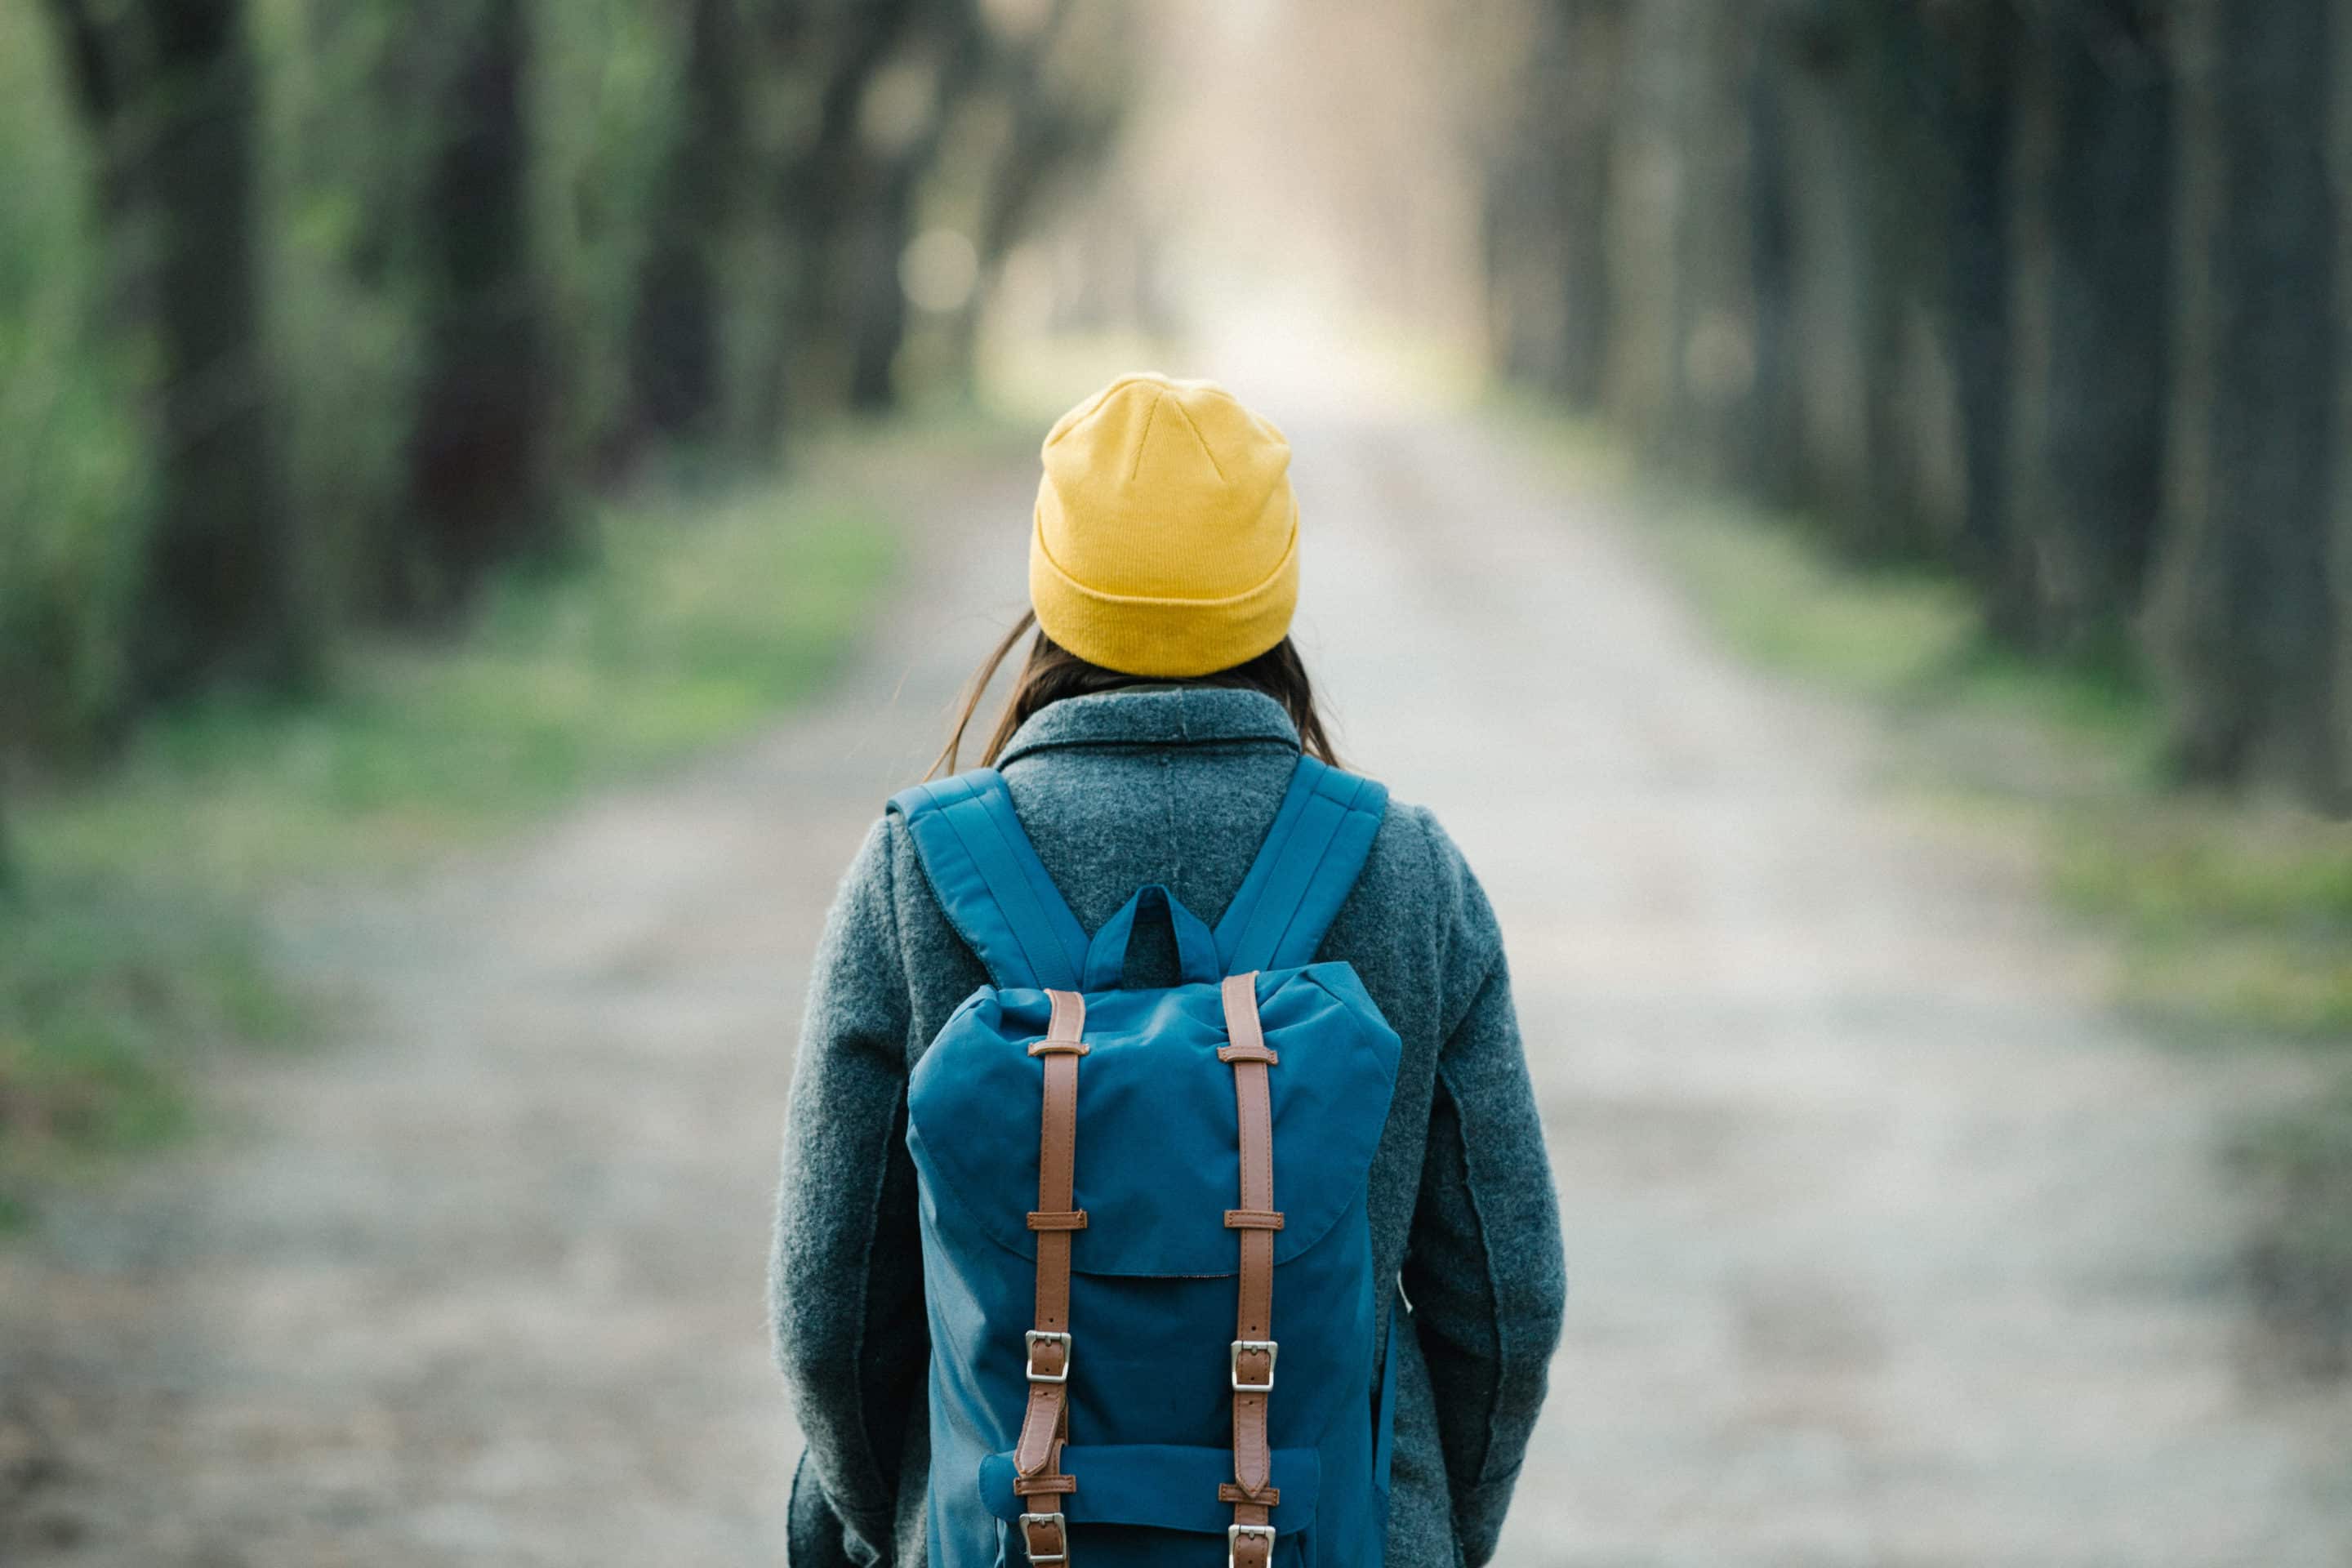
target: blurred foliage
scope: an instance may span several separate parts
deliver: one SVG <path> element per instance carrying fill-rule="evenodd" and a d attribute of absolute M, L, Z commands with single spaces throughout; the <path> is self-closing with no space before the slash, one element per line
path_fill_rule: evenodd
<path fill-rule="evenodd" d="M 665 152 L 677 133 L 682 114 L 684 39 L 669 15 L 683 8 L 649 6 L 641 0 L 569 0 L 562 6 L 541 7 L 536 128 L 542 167 L 538 212 L 558 339 L 557 356 L 565 388 L 557 462 L 566 472 L 594 474 L 629 417 L 628 342 L 640 272 L 649 245 Z M 730 331 L 760 331 L 756 316 L 730 315 Z M 758 297 L 749 292 L 730 297 L 740 310 L 757 306 Z"/>
<path fill-rule="evenodd" d="M 607 784 L 745 734 L 814 688 L 851 647 L 892 563 L 894 531 L 860 496 L 872 487 L 837 469 L 835 479 L 740 487 L 690 505 L 649 495 L 602 507 L 593 526 L 601 546 L 593 570 L 504 578 L 461 643 L 377 637 L 351 651 L 335 693 L 308 703 L 220 696 L 150 723 L 104 781 L 25 802 L 17 826 L 23 886 L 0 906 L 0 1209 L 22 1206 L 30 1184 L 91 1154 L 154 1142 L 185 1124 L 184 1082 L 208 1048 L 296 1035 L 307 1009 L 264 961 L 255 902 L 291 879 L 402 871 Z"/>
<path fill-rule="evenodd" d="M 279 218 L 270 228 L 268 293 L 275 308 L 269 356 L 284 384 L 300 390 L 285 404 L 287 467 L 291 505 L 302 520 L 306 587 L 320 614 L 368 602 L 381 542 L 396 535 L 405 519 L 404 466 L 419 369 L 414 326 L 419 302 L 408 257 L 414 243 L 396 218 L 412 205 L 424 123 L 422 117 L 392 112 L 406 88 L 383 65 L 406 29 L 394 7 L 267 0 L 254 11 L 259 47 L 269 62 L 264 142 L 265 196 Z"/>
<path fill-rule="evenodd" d="M 50 0 L 0 16 L 0 765 L 37 775 L 100 763 L 157 701 L 223 682 L 263 698 L 335 678 L 337 645 L 373 622 L 449 625 L 497 593 L 488 572 L 602 543 L 575 525 L 586 503 L 653 473 L 712 477 L 774 463 L 793 431 L 816 429 L 851 406 L 887 411 L 908 391 L 969 380 L 972 320 L 997 281 L 997 262 L 1109 140 L 1135 39 L 1125 9 L 1104 0 L 435 0 L 420 7 L 362 0 Z M 208 416 L 206 396 L 257 413 L 238 449 L 273 473 L 250 508 L 186 421 Z M 902 251 L 936 230 L 933 252 L 977 257 L 962 287 L 911 313 L 898 286 Z M 301 659 L 240 655 L 227 644 L 282 618 Z M 247 220 L 198 226 L 211 177 Z M 204 121 L 251 124 L 217 141 L 175 105 L 204 97 Z M 184 599 L 191 622 L 142 653 L 142 628 L 175 622 Z M 520 105 L 516 138 L 497 119 L 509 83 Z M 190 277 L 216 281 L 213 301 L 172 286 Z M 198 541 L 224 580 L 173 540 Z M 235 301 L 254 301 L 249 344 Z"/>
<path fill-rule="evenodd" d="M 177 1125 L 185 1070 L 211 1041 L 282 1033 L 293 1011 L 260 959 L 253 905 L 285 878 L 397 868 L 639 769 L 740 734 L 811 688 L 853 640 L 891 557 L 886 521 L 832 481 L 779 469 L 840 420 L 966 381 L 988 266 L 909 310 L 900 270 L 919 234 L 934 254 L 996 254 L 1025 234 L 1117 122 L 1130 30 L 1110 0 L 45 0 L 0 7 L 0 1200 L 30 1160 L 148 1142 Z"/>
<path fill-rule="evenodd" d="M 106 780 L 41 805 L 25 823 L 25 857 L 37 868 L 193 877 L 203 887 L 247 887 L 319 869 L 399 870 L 425 856 L 539 813 L 581 791 L 741 734 L 812 689 L 855 644 L 891 560 L 893 532 L 869 505 L 845 493 L 797 485 L 783 492 L 759 486 L 686 507 L 671 499 L 612 502 L 594 520 L 599 561 L 592 571 L 510 575 L 498 583 L 468 638 L 456 648 L 418 637 L 384 638 L 352 651 L 333 698 L 306 704 L 224 695 L 153 722 Z"/>
<path fill-rule="evenodd" d="M 2330 0 L 1804 0 L 1741 6 L 1705 0 L 1522 0 L 1480 17 L 1490 58 L 1513 63 L 1461 86 L 1484 170 L 1488 311 L 1494 363 L 1514 379 L 1609 424 L 1658 467 L 1756 498 L 1853 560 L 1947 568 L 1991 641 L 2023 660 L 2108 668 L 2155 700 L 2164 765 L 2179 781 L 2294 795 L 2323 813 L 2352 813 L 2352 609 L 2344 477 L 2346 207 L 2331 152 L 2352 120 L 2352 85 Z"/>
<path fill-rule="evenodd" d="M 0 7 L 0 735 L 68 753 L 85 748 L 116 721 L 127 672 L 127 626 L 152 470 L 129 407 L 130 375 L 122 355 L 98 350 L 88 327 L 98 303 L 90 153 L 73 135 L 41 17 L 28 6 Z"/>

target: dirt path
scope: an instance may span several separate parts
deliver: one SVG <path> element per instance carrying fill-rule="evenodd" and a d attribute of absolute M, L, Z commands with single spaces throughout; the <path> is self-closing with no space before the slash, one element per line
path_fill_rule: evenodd
<path fill-rule="evenodd" d="M 2099 1017 L 2082 959 L 2017 894 L 1890 814 L 1870 788 L 1871 743 L 1846 721 L 1731 668 L 1657 586 L 1602 501 L 1538 478 L 1474 431 L 1361 427 L 1293 431 L 1315 517 L 1305 636 L 1359 763 L 1443 811 L 1501 909 L 1553 1140 L 1579 1294 L 1505 1559 L 1529 1565 L 2343 1568 L 2352 1558 L 2341 1398 L 2261 1391 L 2244 1378 L 2227 1268 L 2232 1216 L 2210 1160 L 2228 1105 L 2217 1067 L 2148 1047 Z M 766 1360 L 760 1297 L 766 1205 L 805 957 L 838 870 L 888 787 L 917 771 L 946 691 L 1020 595 L 1024 475 L 981 485 L 945 517 L 876 657 L 823 708 L 740 755 L 595 807 L 410 895 L 288 910 L 289 952 L 351 998 L 349 1037 L 315 1058 L 244 1066 L 222 1092 L 242 1135 L 152 1168 L 62 1222 L 55 1245 L 0 1257 L 0 1361 L 16 1405 L 60 1450 L 0 1536 L 6 1561 L 110 1568 L 773 1563 L 793 1442 Z"/>

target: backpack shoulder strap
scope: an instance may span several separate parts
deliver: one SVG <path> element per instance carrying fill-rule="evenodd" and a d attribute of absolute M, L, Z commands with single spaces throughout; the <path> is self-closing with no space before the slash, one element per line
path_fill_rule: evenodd
<path fill-rule="evenodd" d="M 1326 931 L 1361 871 L 1386 811 L 1387 788 L 1302 755 L 1263 847 L 1215 931 L 1219 957 L 1227 974 L 1297 966 L 1311 963 Z"/>
<path fill-rule="evenodd" d="M 1006 784 L 994 769 L 982 769 L 909 788 L 892 797 L 888 808 L 903 817 L 933 891 L 951 925 L 980 957 L 994 983 L 1003 987 L 1076 990 L 1081 983 L 1088 939 L 1043 865 L 1016 815 Z"/>

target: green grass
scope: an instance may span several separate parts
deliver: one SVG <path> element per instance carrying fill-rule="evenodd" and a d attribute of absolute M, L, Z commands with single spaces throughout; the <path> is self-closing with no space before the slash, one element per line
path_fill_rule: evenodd
<path fill-rule="evenodd" d="M 2339 1047 L 2352 1042 L 2352 826 L 2290 814 L 2189 802 L 2139 802 L 2096 821 L 2078 812 L 2053 857 L 2053 882 L 2065 905 L 2120 932 L 2126 949 L 2125 1001 L 2144 1013 L 2219 1030 L 2240 1028 Z"/>
<path fill-rule="evenodd" d="M 614 783 L 745 735 L 817 687 L 851 646 L 892 565 L 892 532 L 850 485 L 817 480 L 684 500 L 652 498 L 604 511 L 589 562 L 568 572 L 503 581 L 464 636 L 438 644 L 365 643 L 348 655 L 328 697 L 306 703 L 216 700 L 154 721 L 106 775 L 16 803 L 12 823 L 18 886 L 0 911 L 0 1221 L 24 1211 L 29 1188 L 109 1152 L 154 1145 L 186 1124 L 190 1070 L 223 1043 L 299 1037 L 302 1005 L 262 953 L 255 910 L 270 890 L 298 881 L 402 873 Z"/>
<path fill-rule="evenodd" d="M 34 1189 L 79 1173 L 102 1155 L 160 1145 L 184 1129 L 190 1116 L 184 1080 L 204 1055 L 227 1042 L 274 1043 L 295 1037 L 304 1018 L 299 1000 L 266 963 L 248 910 L 231 902 L 158 894 L 145 888 L 42 880 L 0 911 L 0 1230 L 26 1218 Z"/>
<path fill-rule="evenodd" d="M 1964 590 L 1950 578 L 1915 570 L 1883 569 L 1866 574 L 1835 568 L 1791 520 L 1759 514 L 1653 486 L 1644 490 L 1658 523 L 1652 541 L 1685 592 L 1722 638 L 1745 659 L 1798 674 L 1848 694 L 1874 699 L 1897 699 L 1944 680 L 1973 649 L 1976 619 Z"/>

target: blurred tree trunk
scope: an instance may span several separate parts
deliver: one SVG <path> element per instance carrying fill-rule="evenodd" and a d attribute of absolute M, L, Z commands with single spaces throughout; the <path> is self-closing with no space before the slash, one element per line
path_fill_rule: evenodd
<path fill-rule="evenodd" d="M 1554 0 L 1540 9 L 1528 51 L 1524 110 L 1495 216 L 1505 339 L 1519 374 L 1577 408 L 1604 408 L 1651 458 L 1714 479 L 1747 479 L 1753 465 L 1756 304 L 1752 243 L 1750 91 L 1757 70 L 1757 14 L 1701 0 Z"/>
<path fill-rule="evenodd" d="M 900 155 L 879 171 L 874 188 L 865 193 L 847 240 L 849 264 L 845 270 L 846 405 L 852 412 L 872 416 L 893 412 L 900 404 L 895 365 L 907 331 L 908 304 L 900 275 L 900 260 L 911 240 L 917 189 L 922 169 L 919 158 Z"/>
<path fill-rule="evenodd" d="M 1858 221 L 1863 249 L 1861 310 L 1866 441 L 1863 511 L 1846 519 L 1846 538 L 1859 555 L 1868 559 L 1920 559 L 1938 552 L 1954 499 L 1933 474 L 1964 441 L 1956 382 L 1948 394 L 1930 378 L 1937 368 L 1923 360 L 1937 325 L 1949 326 L 1948 282 L 1954 214 L 1949 156 L 1938 110 L 1948 101 L 1919 6 L 1877 0 L 1843 0 L 1853 66 L 1843 84 L 1846 123 L 1862 148 Z"/>
<path fill-rule="evenodd" d="M 1936 116 L 1948 160 L 1942 189 L 1946 232 L 1942 274 L 1944 331 L 1954 375 L 1961 493 L 1955 553 L 1961 569 L 1974 579 L 1994 634 L 2015 641 L 2029 637 L 2032 616 L 2032 552 L 2016 535 L 2011 502 L 2013 437 L 2013 163 L 2020 74 L 2032 40 L 2007 7 L 1970 6 L 1941 17 L 1937 51 L 1941 58 Z"/>
<path fill-rule="evenodd" d="M 2335 83 L 2330 0 L 2182 0 L 2178 6 L 2183 162 L 2176 419 L 2156 638 L 2173 699 L 2175 759 L 2189 779 L 2225 783 L 2277 776 L 2321 801 L 2341 805 L 2344 784 L 2330 725 L 2336 635 L 2327 584 L 2337 349 L 2326 326 L 2336 289 L 2336 247 L 2325 135 Z"/>
<path fill-rule="evenodd" d="M 2021 91 L 2017 267 L 2015 530 L 2030 559 L 2024 602 L 2009 605 L 1995 625 L 2036 647 L 2075 654 L 2117 651 L 2140 605 L 2162 501 L 2170 371 L 2174 199 L 2173 85 L 2162 46 L 2159 0 L 2059 0 L 2047 6 Z"/>
<path fill-rule="evenodd" d="M 1569 405 L 1584 412 L 1597 409 L 1603 392 L 1611 343 L 1609 246 L 1613 192 L 1612 179 L 1617 71 L 1623 54 L 1626 0 L 1555 0 L 1563 12 L 1565 59 L 1560 63 L 1566 99 L 1555 108 L 1559 139 L 1556 196 L 1560 223 L 1556 261 L 1560 325 L 1556 362 L 1546 380 Z"/>
<path fill-rule="evenodd" d="M 847 406 L 854 412 L 873 416 L 897 409 L 899 398 L 894 366 L 907 330 L 907 302 L 899 274 L 899 261 L 911 237 L 915 171 L 902 166 L 889 171 L 857 226 L 853 247 L 854 261 L 849 270 Z"/>
<path fill-rule="evenodd" d="M 765 432 L 784 432 L 792 407 L 835 336 L 828 312 L 837 276 L 839 234 L 851 208 L 861 162 L 859 114 L 873 79 L 908 33 L 923 0 L 859 0 L 824 27 L 803 26 L 796 6 L 771 25 L 774 50 L 798 69 L 803 57 L 820 83 L 812 130 L 786 157 L 773 182 L 772 216 L 783 238 L 785 306 L 782 330 L 773 334 L 753 383 L 753 426 Z"/>
<path fill-rule="evenodd" d="M 1515 144 L 1490 160 L 1486 175 L 1485 218 L 1487 261 L 1487 321 L 1492 348 L 1504 378 L 1526 386 L 1546 387 L 1560 357 L 1559 300 L 1553 281 L 1560 252 L 1560 219 L 1541 158 Z"/>
<path fill-rule="evenodd" d="M 1066 28 L 1073 8 L 1072 0 L 1054 0 L 1033 37 L 1008 49 L 992 73 L 992 90 L 1008 105 L 1011 123 L 985 176 L 975 238 L 977 278 L 972 295 L 950 326 L 949 373 L 968 390 L 976 383 L 979 331 L 982 313 L 1002 278 L 1004 263 L 1017 238 L 1028 229 L 1045 195 L 1076 158 L 1105 142 L 1112 127 L 1084 113 L 1045 87 L 1045 64 Z"/>
<path fill-rule="evenodd" d="M 448 26 L 454 62 L 430 110 L 445 129 L 432 162 L 423 205 L 423 368 L 409 460 L 411 504 L 421 551 L 398 609 L 411 615 L 444 615 L 464 604 L 489 567 L 511 556 L 551 556 L 566 542 L 549 460 L 552 412 L 549 338 L 534 247 L 526 104 L 530 40 L 525 0 L 443 0 L 433 8 Z"/>
<path fill-rule="evenodd" d="M 1610 352 L 1603 380 L 1603 408 L 1647 459 L 1672 464 L 1670 419 L 1678 375 L 1675 345 L 1684 272 L 1675 241 L 1690 199 L 1688 186 L 1696 150 L 1688 141 L 1685 100 L 1696 92 L 1702 41 L 1696 26 L 1700 0 L 1662 0 L 1630 7 L 1616 65 L 1608 182 L 1612 194 L 1607 245 Z M 1557 231 L 1546 235 L 1544 258 L 1547 276 L 1557 277 L 1563 246 Z M 1557 308 L 1556 297 L 1548 289 L 1545 303 Z"/>
<path fill-rule="evenodd" d="M 1687 6 L 1694 59 L 1690 81 L 1676 108 L 1685 153 L 1671 250 L 1675 279 L 1667 363 L 1670 395 L 1664 432 L 1689 469 L 1717 483 L 1747 483 L 1754 473 L 1753 421 L 1755 302 L 1750 188 L 1753 171 L 1748 102 L 1760 41 L 1756 9 L 1699 2 Z"/>
<path fill-rule="evenodd" d="M 1780 462 L 1786 499 L 1820 513 L 1842 543 L 1866 540 L 1879 496 L 1885 414 L 1874 405 L 1895 397 L 1887 364 L 1885 268 L 1879 264 L 1874 136 L 1856 112 L 1854 79 L 1865 69 L 1864 43 L 1843 0 L 1798 0 L 1771 13 L 1760 68 L 1761 112 L 1772 134 L 1756 165 L 1759 192 L 1750 198 L 1767 227 L 1759 296 L 1759 393 L 1786 409 L 1787 447 Z"/>
<path fill-rule="evenodd" d="M 1748 194 L 1748 252 L 1753 306 L 1750 406 L 1754 420 L 1753 479 L 1760 496 L 1774 506 L 1792 507 L 1801 500 L 1804 389 L 1797 327 L 1796 242 L 1785 78 L 1789 52 L 1778 21 L 1769 13 L 1761 23 L 1756 65 L 1746 89 L 1750 168 Z"/>
<path fill-rule="evenodd" d="M 846 406 L 863 416 L 887 414 L 900 404 L 895 366 L 908 330 L 908 302 L 899 265 L 912 237 L 922 178 L 934 167 L 958 108 L 992 71 L 1017 75 L 1023 68 L 992 46 L 977 10 L 964 0 L 946 0 L 933 24 L 940 58 L 920 121 L 908 129 L 902 143 L 870 157 L 871 169 L 858 197 L 847 241 L 847 297 L 844 303 L 847 330 Z"/>
<path fill-rule="evenodd" d="M 2326 534 L 2333 648 L 2325 668 L 2329 685 L 2326 752 L 2332 777 L 2319 795 L 2322 805 L 2340 816 L 2352 816 L 2352 342 L 2337 332 L 2333 404 L 2329 519 Z M 2335 105 L 2325 135 L 2338 238 L 2334 257 L 2335 286 L 2330 304 L 2336 323 L 2352 319 L 2352 244 L 2345 240 L 2347 216 L 2352 216 L 2352 21 L 2339 6 L 2333 17 L 2331 43 L 2335 58 Z"/>
<path fill-rule="evenodd" d="M 175 697 L 222 680 L 282 688 L 301 679 L 309 664 L 275 426 L 275 400 L 264 335 L 257 239 L 257 85 L 245 11 L 238 0 L 151 0 L 109 6 L 89 0 L 50 0 L 81 114 L 98 149 L 114 321 L 152 364 L 157 504 L 147 541 L 131 658 L 135 687 L 149 699 Z"/>
<path fill-rule="evenodd" d="M 142 161 L 126 125 L 134 97 L 145 85 L 142 65 L 151 54 L 140 37 L 138 19 L 102 0 L 46 0 L 78 110 L 91 138 L 99 171 L 100 211 L 110 225 L 120 219 L 134 200 L 133 176 Z"/>
<path fill-rule="evenodd" d="M 1969 211 L 1954 188 L 1960 157 L 1984 164 L 1992 115 L 1971 93 L 1931 26 L 1950 26 L 1956 8 L 1868 0 L 1791 0 L 1764 15 L 1756 116 L 1769 139 L 1755 169 L 1770 184 L 1749 200 L 1765 244 L 1758 374 L 1766 396 L 1792 403 L 1790 454 L 1765 453 L 1757 466 L 1784 493 L 1823 514 L 1839 543 L 1861 559 L 1919 559 L 1948 551 L 1967 513 L 1970 457 L 1968 394 L 1984 380 L 1963 381 L 1955 330 L 1964 305 L 1953 288 L 1965 252 L 1986 249 L 1985 213 Z M 2000 361 L 1999 294 L 1965 300 L 1967 318 L 1982 331 L 1969 346 L 1978 364 Z M 2000 420 L 1979 402 L 1978 426 Z"/>
<path fill-rule="evenodd" d="M 719 433 L 723 422 L 725 293 L 740 215 L 743 174 L 751 154 L 743 72 L 748 40 L 734 0 L 687 0 L 687 45 L 677 126 L 640 271 L 631 336 L 632 435 L 701 443 Z"/>
<path fill-rule="evenodd" d="M 1486 158 L 1482 208 L 1485 244 L 1487 331 L 1502 373 L 1509 381 L 1559 393 L 1567 342 L 1573 223 L 1566 168 L 1580 151 L 1573 143 L 1576 132 L 1612 124 L 1606 85 L 1573 69 L 1571 30 L 1586 0 L 1538 0 L 1532 9 L 1511 112 L 1501 128 L 1499 146 Z M 1612 229 L 1601 224 L 1581 251 L 1594 265 L 1583 282 L 1606 308 L 1606 247 Z M 1608 140 L 1601 136 L 1580 149 L 1586 157 L 1608 157 Z M 1590 407 L 1599 400 L 1601 366 L 1594 364 L 1589 398 L 1579 405 Z"/>

